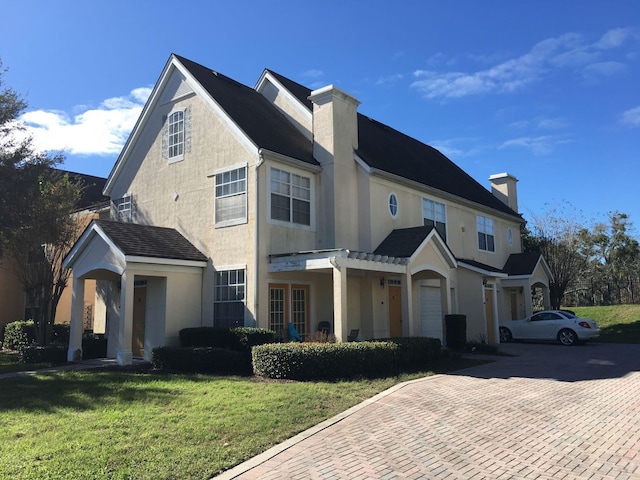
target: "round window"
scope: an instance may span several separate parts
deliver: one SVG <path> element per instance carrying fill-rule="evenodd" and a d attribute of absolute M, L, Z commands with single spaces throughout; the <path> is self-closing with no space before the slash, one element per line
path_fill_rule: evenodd
<path fill-rule="evenodd" d="M 390 214 L 394 219 L 397 215 L 398 211 L 398 203 L 396 195 L 392 192 L 389 197 L 389 210 Z"/>

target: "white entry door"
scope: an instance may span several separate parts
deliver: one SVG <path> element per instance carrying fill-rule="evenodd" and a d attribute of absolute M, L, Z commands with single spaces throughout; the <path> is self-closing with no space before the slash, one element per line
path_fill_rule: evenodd
<path fill-rule="evenodd" d="M 426 337 L 437 338 L 443 341 L 443 326 L 441 300 L 441 292 L 439 287 L 425 286 L 420 286 L 419 295 L 420 321 L 420 335 Z"/>

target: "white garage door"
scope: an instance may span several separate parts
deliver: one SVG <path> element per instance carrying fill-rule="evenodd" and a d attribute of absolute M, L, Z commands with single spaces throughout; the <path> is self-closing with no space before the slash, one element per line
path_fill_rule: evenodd
<path fill-rule="evenodd" d="M 442 313 L 441 302 L 441 298 L 440 287 L 420 286 L 419 302 L 420 314 L 420 335 L 426 337 L 437 338 L 443 341 Z"/>

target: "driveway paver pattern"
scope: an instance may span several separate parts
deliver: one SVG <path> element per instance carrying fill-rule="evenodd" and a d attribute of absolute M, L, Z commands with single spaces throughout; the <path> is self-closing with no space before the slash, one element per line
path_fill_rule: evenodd
<path fill-rule="evenodd" d="M 397 386 L 221 475 L 217 479 L 581 479 L 625 480 L 640 479 L 640 346 L 593 344 L 570 347 L 548 344 L 506 344 L 501 349 L 516 356 L 498 358 L 495 362 L 447 375 L 426 378 Z"/>

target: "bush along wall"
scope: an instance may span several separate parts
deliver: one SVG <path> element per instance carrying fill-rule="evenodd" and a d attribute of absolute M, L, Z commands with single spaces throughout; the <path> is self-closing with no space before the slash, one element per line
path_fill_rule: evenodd
<path fill-rule="evenodd" d="M 36 342 L 36 335 L 34 322 L 32 320 L 22 321 L 9 322 L 5 327 L 4 333 L 3 348 L 11 350 L 18 350 L 22 347 L 32 345 Z M 51 344 L 68 344 L 69 340 L 69 333 L 70 329 L 69 324 L 54 324 L 52 333 Z"/>
<path fill-rule="evenodd" d="M 31 345 L 29 346 L 23 346 L 19 348 L 19 363 L 30 364 L 35 364 L 46 363 L 54 365 L 59 365 L 67 363 L 67 347 L 62 345 L 51 345 L 43 347 Z"/>
<path fill-rule="evenodd" d="M 323 380 L 346 379 L 361 377 L 371 378 L 388 376 L 397 373 L 397 353 L 400 346 L 391 342 L 381 342 L 326 343 L 293 343 L 271 344 L 257 346 L 252 349 L 252 361 L 254 374 L 264 377 L 278 379 L 309 380 Z"/>
<path fill-rule="evenodd" d="M 223 375 L 251 375 L 250 357 L 249 353 L 216 347 L 159 347 L 152 350 L 152 367 L 160 370 Z"/>
<path fill-rule="evenodd" d="M 275 342 L 275 332 L 270 330 L 246 327 L 226 328 L 204 327 L 182 329 L 179 333 L 180 343 L 182 347 L 210 347 L 225 348 L 240 351 L 250 351 L 253 346 Z"/>

